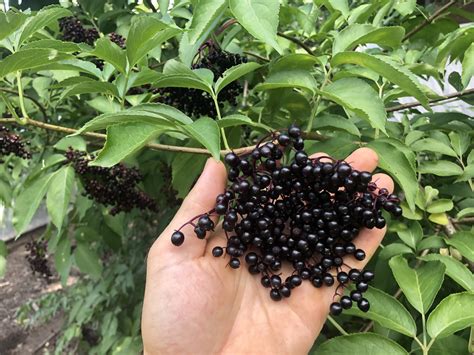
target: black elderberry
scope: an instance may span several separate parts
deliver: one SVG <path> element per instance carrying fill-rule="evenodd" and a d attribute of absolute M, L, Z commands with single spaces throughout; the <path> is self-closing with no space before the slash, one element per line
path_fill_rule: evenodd
<path fill-rule="evenodd" d="M 330 306 L 330 311 L 331 315 L 336 316 L 342 313 L 342 307 L 340 303 L 338 302 L 333 302 Z"/>
<path fill-rule="evenodd" d="M 257 144 L 256 148 L 248 155 L 227 154 L 225 160 L 229 168 L 228 174 L 229 184 L 225 192 L 218 196 L 214 208 L 196 217 L 187 223 L 208 232 L 215 227 L 209 216 L 223 215 L 223 228 L 227 236 L 226 253 L 230 258 L 229 265 L 233 268 L 240 267 L 240 260 L 245 260 L 249 272 L 260 276 L 262 286 L 270 289 L 270 298 L 276 301 L 291 296 L 291 290 L 308 280 L 315 288 L 337 286 L 338 291 L 352 281 L 356 288 L 347 296 L 342 296 L 340 302 L 334 302 L 331 306 L 331 313 L 338 314 L 356 304 L 362 309 L 368 309 L 369 305 L 363 294 L 368 288 L 368 284 L 373 278 L 372 272 L 355 268 L 346 271 L 341 268 L 348 266 L 345 258 L 351 254 L 356 260 L 363 260 L 367 257 L 363 249 L 358 249 L 352 241 L 362 228 L 384 228 L 385 220 L 381 213 L 382 208 L 394 216 L 401 213 L 400 200 L 385 189 L 378 189 L 369 172 L 359 172 L 343 161 L 337 161 L 327 157 L 311 159 L 305 151 L 301 130 L 293 124 L 287 131 L 272 135 L 269 142 Z M 294 268 L 288 277 L 285 265 Z M 218 256 L 222 255 L 224 248 L 216 252 Z M 290 157 L 289 161 L 283 161 L 283 156 Z M 295 151 L 294 155 L 287 154 L 291 150 Z M 284 269 L 283 275 L 278 273 Z"/>
<path fill-rule="evenodd" d="M 214 247 L 212 251 L 212 255 L 215 257 L 221 257 L 223 255 L 223 251 L 224 252 L 222 247 L 217 246 L 215 247 Z"/>
<path fill-rule="evenodd" d="M 361 298 L 358 302 L 357 300 L 357 305 L 360 310 L 367 313 L 370 308 L 370 304 L 368 300 L 364 298 Z"/>
<path fill-rule="evenodd" d="M 171 241 L 175 246 L 179 246 L 182 245 L 185 239 L 185 237 L 183 233 L 179 231 L 175 231 L 172 235 L 171 237 Z"/>
<path fill-rule="evenodd" d="M 29 252 L 25 257 L 33 273 L 33 274 L 37 274 L 49 282 L 52 275 L 51 269 L 48 264 L 47 242 L 43 240 L 33 240 L 30 242 L 26 242 L 25 249 Z"/>
<path fill-rule="evenodd" d="M 31 153 L 28 151 L 27 146 L 30 142 L 25 142 L 20 135 L 12 133 L 10 131 L 7 127 L 0 125 L 0 163 L 3 163 L 2 158 L 11 154 L 17 157 L 24 159 L 31 159 Z"/>

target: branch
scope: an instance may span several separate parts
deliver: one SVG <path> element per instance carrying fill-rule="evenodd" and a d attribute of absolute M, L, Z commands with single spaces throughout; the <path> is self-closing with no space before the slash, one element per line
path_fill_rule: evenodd
<path fill-rule="evenodd" d="M 212 155 L 207 149 L 201 148 L 186 147 L 153 143 L 145 144 L 145 147 L 154 150 L 199 154 L 208 155 Z M 27 119 L 26 125 L 29 125 L 50 131 L 54 131 L 69 134 L 74 134 L 78 132 L 77 129 L 55 125 L 31 119 Z M 219 154 L 224 155 L 231 151 L 239 155 L 249 154 L 257 145 L 253 145 L 230 150 L 221 150 Z M 90 132 L 81 132 L 80 134 L 86 137 L 97 139 L 105 141 L 107 137 L 105 134 Z M 319 140 L 323 141 L 329 139 L 329 137 L 313 132 L 303 135 L 307 138 L 314 140 Z M 0 118 L 0 123 L 10 123 L 15 124 L 17 123 L 14 118 Z"/>
<path fill-rule="evenodd" d="M 418 32 L 437 18 L 445 11 L 454 4 L 457 2 L 455 0 L 451 0 L 445 5 L 440 8 L 432 15 L 410 31 L 404 36 L 403 41 L 411 37 Z"/>
<path fill-rule="evenodd" d="M 469 89 L 449 94 L 440 98 L 429 100 L 429 104 L 437 102 L 459 97 L 466 96 L 472 94 L 474 94 L 474 89 Z M 395 106 L 390 107 L 386 109 L 387 112 L 391 112 L 398 111 L 414 107 L 415 107 L 423 105 L 419 102 L 413 102 L 411 103 L 403 104 Z"/>
<path fill-rule="evenodd" d="M 314 55 L 314 53 L 312 49 L 303 42 L 300 40 L 296 38 L 285 34 L 281 32 L 277 32 L 277 35 L 290 41 L 296 44 L 305 50 L 308 54 L 313 55 Z"/>

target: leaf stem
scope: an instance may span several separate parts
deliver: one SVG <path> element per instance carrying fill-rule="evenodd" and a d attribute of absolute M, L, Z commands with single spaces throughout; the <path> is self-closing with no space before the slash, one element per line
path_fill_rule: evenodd
<path fill-rule="evenodd" d="M 426 318 L 424 313 L 421 314 L 422 318 L 423 343 L 423 355 L 427 355 L 428 353 L 427 345 L 426 328 Z"/>
<path fill-rule="evenodd" d="M 213 93 L 211 94 L 215 105 L 218 120 L 220 120 L 222 119 L 220 110 L 219 105 L 217 100 L 217 96 Z M 220 128 L 223 142 L 226 150 L 231 150 L 230 146 L 229 146 L 224 128 Z"/>
<path fill-rule="evenodd" d="M 23 89 L 21 81 L 21 71 L 17 71 L 16 74 L 17 83 L 19 100 L 20 107 L 22 115 L 22 120 L 24 124 L 25 122 L 24 120 L 28 119 L 28 114 L 27 114 L 24 102 Z"/>
<path fill-rule="evenodd" d="M 313 110 L 306 129 L 306 132 L 310 132 L 312 128 L 314 119 L 317 114 L 317 112 L 322 96 L 321 94 L 318 94 L 318 96 L 314 106 L 314 110 Z M 325 77 L 323 82 L 319 90 L 319 91 L 323 91 L 323 90 L 330 80 L 331 73 L 333 68 L 329 68 L 328 72 L 323 66 L 323 69 L 325 73 Z"/>
<path fill-rule="evenodd" d="M 329 314 L 327 319 L 328 319 L 331 323 L 341 334 L 345 335 L 349 335 L 349 333 L 344 330 L 341 325 L 339 325 Z"/>

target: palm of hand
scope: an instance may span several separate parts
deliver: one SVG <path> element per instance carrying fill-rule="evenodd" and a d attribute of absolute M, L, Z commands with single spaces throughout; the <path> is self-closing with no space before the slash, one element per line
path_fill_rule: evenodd
<path fill-rule="evenodd" d="M 269 297 L 269 290 L 260 284 L 260 277 L 252 275 L 243 267 L 235 270 L 227 266 L 228 258 L 212 258 L 211 249 L 217 245 L 224 245 L 225 237 L 219 226 L 206 242 L 195 238 L 186 226 L 183 230 L 188 237 L 181 250 L 170 244 L 169 235 L 192 217 L 212 208 L 215 196 L 223 191 L 225 184 L 225 170 L 221 164 L 209 160 L 201 177 L 176 216 L 151 249 L 148 260 L 147 281 L 142 320 L 142 330 L 145 354 L 171 353 L 175 354 L 248 353 L 277 353 L 304 354 L 310 349 L 324 323 L 335 292 L 335 287 L 315 288 L 308 282 L 293 290 L 292 296 L 280 302 L 272 302 Z M 360 170 L 374 170 L 377 160 L 373 152 L 367 149 L 359 149 L 346 160 Z M 384 230 L 365 230 L 357 237 L 356 244 L 366 250 L 368 256 L 373 254 L 384 234 Z M 378 185 L 393 189 L 393 184 L 388 176 L 377 173 Z M 362 268 L 366 261 L 345 260 L 349 265 Z M 283 271 L 283 279 L 291 272 L 289 268 Z"/>

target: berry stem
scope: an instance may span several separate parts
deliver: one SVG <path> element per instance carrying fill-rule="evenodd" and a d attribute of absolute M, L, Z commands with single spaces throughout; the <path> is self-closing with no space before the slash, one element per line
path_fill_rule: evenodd
<path fill-rule="evenodd" d="M 28 115 L 25 107 L 23 93 L 23 89 L 21 81 L 21 71 L 17 71 L 16 74 L 17 83 L 18 89 L 19 102 L 22 115 L 22 118 L 20 118 L 20 122 L 21 124 L 25 124 L 27 119 L 28 119 Z"/>
<path fill-rule="evenodd" d="M 327 318 L 334 327 L 343 335 L 349 335 L 349 333 L 344 330 L 341 325 L 339 325 L 329 314 Z"/>
<path fill-rule="evenodd" d="M 217 95 L 213 93 L 211 94 L 215 105 L 216 111 L 218 117 L 218 121 L 222 119 L 219 106 L 217 99 Z M 222 139 L 224 144 L 225 149 L 230 150 L 231 150 L 230 146 L 229 146 L 224 128 L 219 129 L 221 130 Z"/>

